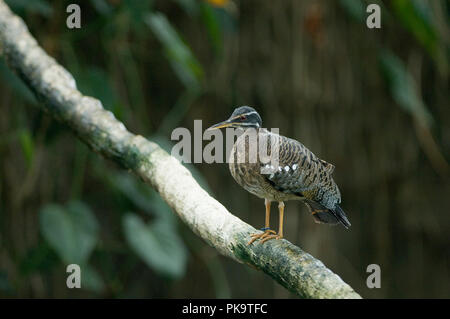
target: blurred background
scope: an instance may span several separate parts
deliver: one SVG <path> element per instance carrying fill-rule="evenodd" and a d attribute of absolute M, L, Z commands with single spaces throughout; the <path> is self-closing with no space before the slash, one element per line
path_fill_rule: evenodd
<path fill-rule="evenodd" d="M 193 128 L 193 119 L 202 119 L 204 128 L 227 118 L 236 106 L 253 105 L 263 117 L 263 127 L 280 128 L 280 133 L 299 140 L 320 157 L 336 166 L 334 177 L 342 192 L 343 207 L 352 223 L 351 230 L 316 224 L 301 202 L 288 202 L 285 217 L 285 237 L 322 261 L 365 298 L 450 298 L 450 191 L 449 174 L 450 144 L 449 71 L 449 0 L 393 0 L 389 1 L 329 0 L 240 0 L 92 0 L 88 1 L 8 0 L 10 7 L 23 18 L 41 46 L 73 74 L 82 93 L 99 98 L 131 132 L 148 137 L 170 151 L 172 130 L 177 127 Z M 38 110 L 34 96 L 0 59 L 0 297 L 175 298 L 296 298 L 268 276 L 220 255 L 184 226 L 153 190 L 116 165 L 90 151 L 69 130 Z M 200 184 L 241 219 L 260 229 L 264 223 L 264 203 L 235 184 L 225 164 L 187 164 Z M 76 262 L 82 266 L 82 289 L 66 288 L 66 265 Z M 81 29 L 66 28 L 66 6 L 77 1 L 81 7 Z M 370 2 L 381 6 L 381 29 L 368 29 L 366 7 Z M 381 268 L 381 289 L 367 289 L 367 265 L 378 264 Z M 278 225 L 276 212 L 271 223 Z"/>

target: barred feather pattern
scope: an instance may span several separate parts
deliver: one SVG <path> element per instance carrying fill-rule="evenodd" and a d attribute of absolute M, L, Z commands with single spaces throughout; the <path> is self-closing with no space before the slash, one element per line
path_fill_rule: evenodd
<path fill-rule="evenodd" d="M 230 171 L 235 180 L 245 189 L 256 196 L 274 201 L 301 200 L 308 199 L 319 203 L 329 209 L 334 209 L 341 201 L 341 196 L 338 188 L 332 177 L 334 166 L 320 159 L 301 143 L 295 140 L 270 132 L 265 129 L 249 129 L 237 138 L 230 155 L 229 164 Z M 254 147 L 251 136 L 256 136 L 257 147 L 267 146 L 267 152 L 268 158 L 262 158 L 258 148 L 258 155 L 256 161 L 252 161 L 249 152 Z M 278 165 L 274 165 L 270 160 L 278 151 Z M 261 168 L 271 169 L 270 173 L 262 173 Z"/>

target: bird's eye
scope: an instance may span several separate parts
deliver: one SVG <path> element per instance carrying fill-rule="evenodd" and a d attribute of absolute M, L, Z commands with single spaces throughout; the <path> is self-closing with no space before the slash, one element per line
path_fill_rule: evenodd
<path fill-rule="evenodd" d="M 245 120 L 246 118 L 246 116 L 245 115 L 241 115 L 240 118 L 241 120 Z"/>

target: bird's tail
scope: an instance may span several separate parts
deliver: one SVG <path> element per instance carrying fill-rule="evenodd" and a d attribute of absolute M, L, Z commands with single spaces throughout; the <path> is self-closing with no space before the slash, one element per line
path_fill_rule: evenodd
<path fill-rule="evenodd" d="M 333 210 L 327 208 L 321 204 L 316 202 L 312 200 L 306 200 L 305 202 L 312 214 L 315 221 L 319 223 L 336 224 L 342 224 L 345 228 L 349 228 L 351 225 L 344 211 L 337 204 Z"/>
<path fill-rule="evenodd" d="M 341 208 L 339 205 L 336 205 L 334 210 L 331 211 L 334 215 L 344 227 L 348 229 L 351 225 L 345 213 Z"/>

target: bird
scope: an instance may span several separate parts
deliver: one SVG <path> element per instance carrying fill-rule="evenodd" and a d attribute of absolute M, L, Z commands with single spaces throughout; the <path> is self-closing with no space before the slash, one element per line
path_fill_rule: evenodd
<path fill-rule="evenodd" d="M 273 239 L 280 239 L 284 237 L 283 228 L 285 201 L 294 200 L 302 201 L 308 208 L 316 223 L 342 224 L 347 230 L 351 225 L 345 213 L 341 207 L 341 195 L 339 189 L 332 177 L 335 166 L 319 158 L 299 141 L 272 132 L 262 127 L 262 119 L 256 110 L 249 106 L 242 106 L 235 109 L 229 118 L 206 129 L 211 130 L 231 127 L 242 131 L 233 146 L 228 159 L 230 173 L 237 183 L 249 192 L 265 201 L 265 227 L 258 233 L 250 235 L 249 245 L 259 240 L 261 244 Z M 279 218 L 278 233 L 270 228 L 270 210 L 272 202 L 278 202 Z M 263 148 L 266 147 L 267 156 L 252 156 L 251 151 L 255 143 Z M 275 165 L 266 158 L 276 158 Z"/>

